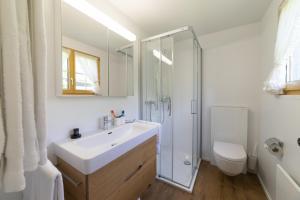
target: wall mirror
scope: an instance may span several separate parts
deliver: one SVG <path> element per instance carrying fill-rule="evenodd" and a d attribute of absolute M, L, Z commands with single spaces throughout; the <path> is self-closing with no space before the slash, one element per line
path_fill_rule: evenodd
<path fill-rule="evenodd" d="M 58 95 L 75 95 L 124 96 L 133 96 L 134 79 L 133 75 L 134 71 L 134 44 L 128 40 L 104 26 L 100 23 L 70 5 L 63 0 L 61 0 L 61 65 L 57 73 L 58 91 Z"/>

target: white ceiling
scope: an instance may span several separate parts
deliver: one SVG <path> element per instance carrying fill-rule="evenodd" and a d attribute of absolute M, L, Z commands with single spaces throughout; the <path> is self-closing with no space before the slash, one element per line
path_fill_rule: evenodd
<path fill-rule="evenodd" d="M 272 0 L 107 0 L 114 6 L 131 19 L 138 26 L 148 34 L 152 35 L 178 28 L 182 26 L 189 25 L 193 26 L 197 34 L 200 35 L 219 31 L 237 26 L 256 22 L 260 20 L 264 14 L 268 6 Z"/>

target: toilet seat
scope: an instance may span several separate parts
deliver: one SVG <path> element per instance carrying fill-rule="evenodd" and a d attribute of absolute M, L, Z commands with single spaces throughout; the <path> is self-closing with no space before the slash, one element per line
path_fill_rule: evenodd
<path fill-rule="evenodd" d="M 225 160 L 236 162 L 242 162 L 246 160 L 247 156 L 243 146 L 239 144 L 237 144 L 229 143 L 216 141 L 215 140 L 213 149 L 215 154 Z"/>

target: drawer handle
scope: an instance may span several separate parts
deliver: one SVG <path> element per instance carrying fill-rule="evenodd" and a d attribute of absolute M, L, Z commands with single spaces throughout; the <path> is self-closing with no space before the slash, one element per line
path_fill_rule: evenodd
<path fill-rule="evenodd" d="M 135 170 L 125 179 L 125 183 L 127 181 L 132 177 L 140 170 L 141 170 L 142 166 L 143 168 L 144 163 L 143 163 L 139 165 L 136 170 Z"/>
<path fill-rule="evenodd" d="M 81 183 L 82 182 L 75 181 L 69 176 L 62 172 L 61 172 L 64 179 L 65 179 L 73 185 L 73 186 L 78 187 Z"/>

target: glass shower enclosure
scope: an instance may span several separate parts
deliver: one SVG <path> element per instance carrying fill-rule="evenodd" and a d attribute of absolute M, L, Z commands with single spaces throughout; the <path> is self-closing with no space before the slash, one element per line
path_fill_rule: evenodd
<path fill-rule="evenodd" d="M 194 183 L 201 160 L 201 114 L 202 86 L 201 82 L 202 70 L 201 62 L 202 50 L 192 27 L 187 26 L 175 30 L 142 40 L 142 98 L 142 116 L 144 120 L 161 123 L 161 132 L 159 142 L 157 165 L 157 170 L 158 178 L 188 191 L 192 191 Z"/>

